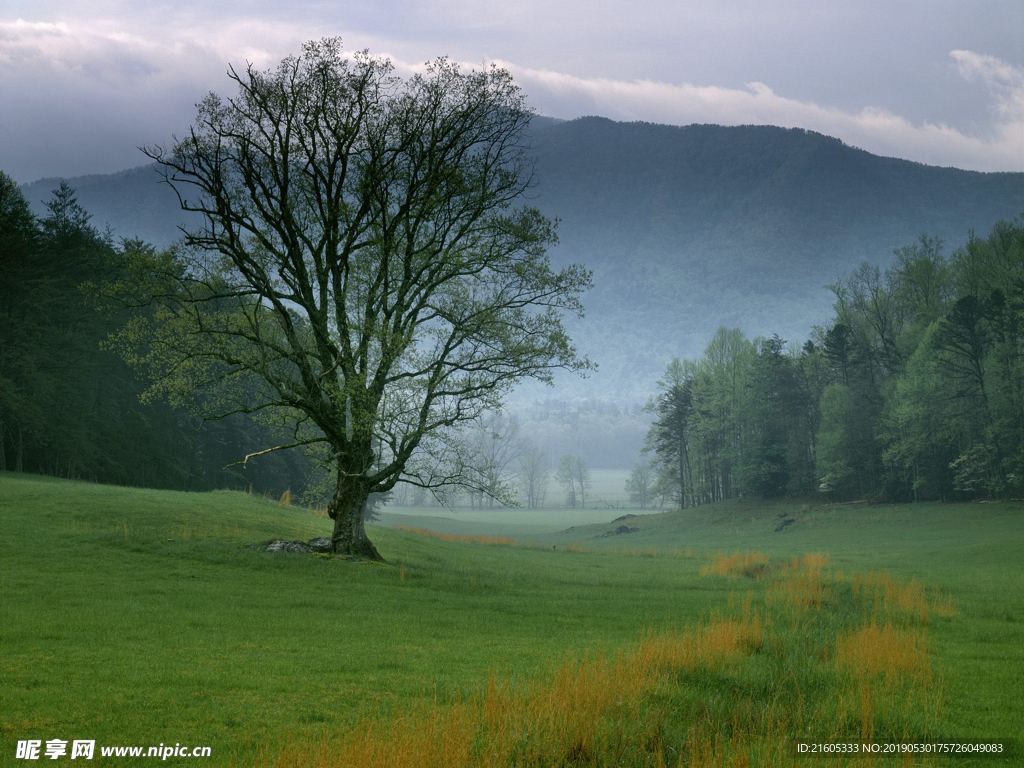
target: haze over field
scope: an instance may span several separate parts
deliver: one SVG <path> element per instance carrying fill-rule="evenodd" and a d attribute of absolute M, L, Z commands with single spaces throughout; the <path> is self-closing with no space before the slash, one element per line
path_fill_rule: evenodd
<path fill-rule="evenodd" d="M 17 0 L 0 10 L 0 98 L 6 105 L 0 167 L 26 186 L 25 193 L 37 213 L 59 177 L 71 178 L 95 224 L 163 246 L 177 235 L 176 200 L 139 169 L 111 179 L 81 177 L 140 166 L 138 146 L 158 143 L 186 130 L 199 94 L 222 87 L 225 62 L 270 66 L 305 40 L 336 28 L 349 52 L 368 46 L 372 54 L 392 57 L 400 75 L 422 70 L 422 62 L 443 53 L 470 66 L 488 60 L 509 68 L 538 112 L 561 120 L 596 114 L 628 125 L 596 120 L 536 123 L 539 207 L 562 220 L 555 263 L 582 262 L 595 271 L 596 287 L 586 298 L 589 320 L 572 328 L 584 349 L 603 365 L 593 381 L 560 380 L 562 397 L 609 397 L 626 404 L 642 402 L 672 356 L 697 356 L 720 324 L 754 335 L 777 333 L 799 345 L 829 314 L 832 297 L 824 287 L 865 260 L 882 264 L 924 232 L 942 238 L 949 249 L 1024 209 L 1024 184 L 1019 177 L 979 177 L 894 162 L 884 156 L 981 171 L 1024 171 L 1024 47 L 1021 43 L 1022 5 L 1008 0 L 986 1 L 984 14 L 960 4 L 931 4 L 925 14 L 911 4 L 863 3 L 824 11 L 814 2 L 788 0 L 771 8 L 743 0 L 711 8 L 695 2 L 644 5 L 610 3 L 581 14 L 572 2 L 517 4 L 515 11 L 479 7 L 463 0 L 432 6 L 354 3 L 330 12 L 317 3 L 290 3 L 287 15 L 271 3 L 145 5 L 106 0 L 82 9 L 57 0 L 28 3 Z M 839 139 L 846 147 L 811 134 L 740 128 L 731 131 L 632 124 L 636 120 L 660 124 L 770 125 L 803 129 Z M 638 350 L 635 328 L 662 328 Z M 528 400 L 550 394 L 529 389 Z"/>
<path fill-rule="evenodd" d="M 645 402 L 671 358 L 699 356 L 719 326 L 737 327 L 750 336 L 777 334 L 799 346 L 829 317 L 835 296 L 825 287 L 866 261 L 887 267 L 895 249 L 913 244 L 922 233 L 942 239 L 947 253 L 964 243 L 970 231 L 987 232 L 996 221 L 1024 212 L 1024 173 L 981 174 L 878 157 L 817 133 L 768 127 L 672 126 L 586 118 L 565 122 L 537 119 L 531 131 L 537 185 L 530 192 L 531 203 L 559 221 L 559 243 L 549 251 L 554 264 L 582 263 L 594 271 L 595 287 L 585 295 L 586 319 L 569 321 L 574 340 L 600 367 L 588 379 L 560 375 L 556 390 L 527 386 L 519 400 L 604 398 L 626 407 Z M 184 217 L 172 190 L 162 183 L 153 165 L 119 173 L 70 179 L 97 227 L 110 226 L 116 236 L 140 237 L 163 248 L 182 235 L 177 227 L 198 221 Z M 47 179 L 22 187 L 38 215 L 59 179 Z"/>

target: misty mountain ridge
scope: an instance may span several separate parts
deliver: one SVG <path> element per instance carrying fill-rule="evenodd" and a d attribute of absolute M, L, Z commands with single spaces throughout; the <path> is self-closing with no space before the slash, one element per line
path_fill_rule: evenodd
<path fill-rule="evenodd" d="M 591 117 L 568 121 L 535 119 L 530 136 L 538 183 L 529 202 L 559 221 L 559 244 L 549 251 L 555 266 L 579 261 L 594 271 L 595 288 L 585 296 L 587 318 L 567 322 L 580 350 L 599 363 L 599 371 L 586 380 L 563 376 L 556 391 L 527 387 L 524 394 L 531 398 L 603 398 L 634 403 L 647 398 L 667 363 L 675 356 L 698 356 L 719 325 L 741 328 L 748 336 L 777 334 L 798 344 L 831 314 L 832 294 L 824 287 L 865 260 L 885 266 L 896 248 L 911 244 L 923 233 L 942 238 L 948 252 L 964 242 L 972 230 L 982 235 L 996 222 L 1024 212 L 1024 173 L 980 173 L 876 156 L 819 133 L 767 126 L 663 125 Z M 68 179 L 98 228 L 110 227 L 115 237 L 139 237 L 163 248 L 178 237 L 178 226 L 188 223 L 171 188 L 161 183 L 152 164 L 116 173 Z M 21 187 L 37 214 L 59 179 L 44 179 Z"/>

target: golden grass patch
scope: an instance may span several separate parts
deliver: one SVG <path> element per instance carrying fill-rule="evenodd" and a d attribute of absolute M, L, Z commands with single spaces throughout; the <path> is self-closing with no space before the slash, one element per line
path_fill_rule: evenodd
<path fill-rule="evenodd" d="M 507 536 L 473 535 L 442 533 L 427 529 L 409 526 L 398 526 L 397 529 L 403 531 L 452 543 L 477 544 L 496 546 L 520 546 L 519 542 L 515 539 Z"/>
<path fill-rule="evenodd" d="M 885 570 L 876 573 L 871 571 L 868 575 L 856 574 L 852 581 L 853 594 L 863 609 L 868 610 L 873 616 L 901 614 L 918 618 L 922 624 L 926 624 L 930 614 L 948 618 L 956 615 L 957 611 L 950 597 L 934 591 L 929 596 L 923 584 L 913 578 L 906 582 L 895 579 Z"/>
<path fill-rule="evenodd" d="M 769 555 L 755 551 L 740 552 L 735 550 L 732 554 L 721 554 L 715 555 L 711 563 L 702 567 L 701 576 L 716 575 L 735 578 L 741 575 L 755 578 L 763 573 L 767 568 L 770 562 Z"/>
<path fill-rule="evenodd" d="M 919 582 L 900 582 L 886 574 L 855 575 L 850 581 L 830 571 L 828 554 L 811 553 L 774 564 L 761 552 L 716 555 L 701 571 L 707 576 L 753 575 L 755 588 L 730 595 L 725 610 L 681 628 L 652 628 L 618 652 L 563 656 L 545 670 L 522 679 L 503 678 L 491 672 L 480 692 L 445 702 L 426 700 L 396 715 L 371 715 L 343 733 L 293 743 L 255 763 L 276 768 L 369 766 L 447 768 L 518 766 L 798 766 L 808 763 L 795 755 L 796 740 L 899 739 L 912 742 L 921 723 L 938 716 L 942 682 L 932 671 L 927 648 L 926 624 L 915 619 L 933 608 Z M 823 614 L 839 599 L 853 602 L 855 618 L 812 639 L 807 629 L 818 621 L 832 622 Z M 506 537 L 451 535 L 404 527 L 405 530 L 450 542 L 517 545 Z M 871 765 L 868 761 L 837 756 L 815 762 L 826 765 Z"/>
<path fill-rule="evenodd" d="M 339 739 L 291 744 L 268 763 L 276 768 L 374 766 L 385 768 L 425 767 L 468 768 L 479 766 L 632 765 L 665 765 L 666 750 L 660 740 L 666 713 L 653 715 L 642 708 L 649 695 L 672 679 L 665 674 L 698 668 L 716 668 L 728 659 L 752 652 L 764 639 L 759 616 L 736 619 L 714 618 L 687 632 L 648 632 L 638 643 L 613 655 L 588 654 L 579 659 L 564 658 L 545 674 L 522 681 L 502 680 L 491 673 L 482 692 L 465 700 L 446 703 L 425 702 L 395 718 L 367 717 Z M 679 757 L 679 765 L 743 765 L 732 760 L 732 752 L 712 737 L 705 724 L 692 730 Z"/>
<path fill-rule="evenodd" d="M 922 679 L 929 677 L 930 669 L 923 630 L 914 630 L 898 628 L 889 623 L 878 624 L 873 618 L 868 624 L 838 637 L 836 642 L 835 659 L 838 668 L 856 674 L 892 679 L 899 676 Z"/>

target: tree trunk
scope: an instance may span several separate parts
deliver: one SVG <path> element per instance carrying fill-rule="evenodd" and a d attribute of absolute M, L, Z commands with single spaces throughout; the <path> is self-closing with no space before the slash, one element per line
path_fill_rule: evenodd
<path fill-rule="evenodd" d="M 0 409 L 0 472 L 6 471 L 7 466 L 5 449 L 6 433 L 4 426 L 2 409 Z"/>
<path fill-rule="evenodd" d="M 18 440 L 16 448 L 15 468 L 15 472 L 20 473 L 24 471 L 24 464 L 23 460 L 24 456 L 24 439 L 22 425 L 19 422 L 18 431 Z"/>
<path fill-rule="evenodd" d="M 332 543 L 334 553 L 368 560 L 384 562 L 383 558 L 366 535 L 364 522 L 369 490 L 365 483 L 352 478 L 343 472 L 339 471 L 336 493 L 328 507 L 329 516 L 334 520 Z"/>

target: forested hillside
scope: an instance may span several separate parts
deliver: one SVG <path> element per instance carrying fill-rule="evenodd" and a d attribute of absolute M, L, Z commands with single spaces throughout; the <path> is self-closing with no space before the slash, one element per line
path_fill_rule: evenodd
<path fill-rule="evenodd" d="M 269 430 L 243 418 L 203 423 L 189 413 L 160 402 L 139 402 L 144 387 L 122 358 L 102 346 L 112 332 L 123 324 L 128 310 L 104 305 L 95 292 L 101 282 L 122 279 L 123 250 L 96 230 L 69 186 L 61 186 L 47 199 L 41 218 L 35 218 L 14 182 L 0 172 L 0 470 L 24 471 L 117 484 L 184 490 L 204 490 L 227 487 L 274 491 L 303 487 L 309 468 L 301 454 L 277 455 L 261 459 L 258 472 L 246 471 L 236 464 L 244 455 L 273 439 Z"/>
<path fill-rule="evenodd" d="M 648 439 L 659 472 L 658 487 L 680 506 L 693 506 L 739 496 L 821 495 L 832 500 L 857 499 L 904 501 L 1024 496 L 1024 219 L 998 223 L 987 236 L 973 238 L 947 258 L 928 237 L 898 252 L 896 262 L 885 271 L 867 264 L 835 285 L 835 317 L 798 351 L 787 351 L 778 337 L 749 340 L 738 330 L 721 328 L 700 358 L 670 363 L 653 407 L 656 420 Z"/>
<path fill-rule="evenodd" d="M 970 231 L 986 232 L 998 221 L 1024 211 L 1024 174 L 966 172 L 875 156 L 814 132 L 759 126 L 727 127 L 704 125 L 677 127 L 586 118 L 567 122 L 536 120 L 531 138 L 536 159 L 535 205 L 560 220 L 560 244 L 550 252 L 554 263 L 582 262 L 595 271 L 595 287 L 586 298 L 588 316 L 571 329 L 581 348 L 601 365 L 598 373 L 584 382 L 565 376 L 555 393 L 530 392 L 559 399 L 604 396 L 635 403 L 645 398 L 670 358 L 698 355 L 720 324 L 738 328 L 750 336 L 775 334 L 801 344 L 813 326 L 828 319 L 833 295 L 824 287 L 865 261 L 888 266 L 894 249 L 912 244 L 923 232 L 945 241 L 945 253 L 964 243 Z M 101 230 L 109 224 L 115 237 L 134 236 L 162 247 L 172 241 L 183 218 L 172 190 L 161 184 L 152 165 L 116 174 L 72 179 L 81 202 Z M 46 179 L 22 188 L 37 215 L 60 180 Z"/>
<path fill-rule="evenodd" d="M 649 421 L 639 410 L 672 358 L 698 358 L 720 326 L 735 328 L 749 338 L 778 336 L 797 348 L 831 318 L 834 295 L 827 287 L 867 262 L 887 268 L 895 254 L 927 232 L 939 257 L 948 256 L 974 232 L 987 233 L 995 223 L 1024 211 L 1024 174 L 965 172 L 875 156 L 816 133 L 768 127 L 668 126 L 588 118 L 567 122 L 536 119 L 530 139 L 537 164 L 533 203 L 559 220 L 560 243 L 549 252 L 556 265 L 580 261 L 594 271 L 594 287 L 585 297 L 587 316 L 566 321 L 577 346 L 600 366 L 587 380 L 560 375 L 554 388 L 522 387 L 515 407 L 526 429 L 551 456 L 576 452 L 597 467 L 625 467 L 634 461 Z M 185 220 L 176 197 L 151 164 L 117 174 L 76 178 L 69 182 L 91 255 L 80 263 L 39 234 L 50 256 L 33 261 L 30 295 L 37 291 L 81 314 L 82 295 L 72 281 L 96 278 L 122 238 L 141 238 L 159 248 L 174 242 Z M 208 424 L 199 434 L 183 415 L 160 405 L 148 411 L 137 403 L 138 388 L 124 363 L 95 349 L 110 329 L 85 324 L 59 353 L 84 360 L 72 382 L 101 369 L 119 384 L 117 419 L 167 418 L 189 450 L 173 448 L 147 472 L 176 488 L 217 483 L 223 467 L 243 454 L 229 424 Z M 43 395 L 23 402 L 29 412 L 52 414 L 78 408 L 58 431 L 88 430 L 100 443 L 115 420 L 100 418 L 94 406 L 42 405 L 48 396 L 59 402 L 54 388 L 32 386 Z M 19 443 L 24 466 L 64 473 L 80 464 L 82 454 L 69 449 L 58 459 L 49 448 L 36 458 L 9 414 L 4 424 L 8 465 L 15 466 Z M 25 200 L 42 223 L 53 217 L 55 178 L 21 187 Z M 110 465 L 96 477 L 142 477 L 107 448 L 96 448 L 95 466 Z M 75 443 L 74 439 L 48 436 L 53 446 Z M 208 468 L 182 467 L 184 455 Z M 34 332 L 58 338 L 45 322 Z M 17 369 L 25 383 L 34 368 Z M 10 391 L 13 374 L 4 373 Z"/>

